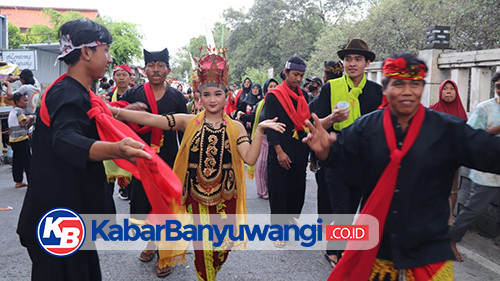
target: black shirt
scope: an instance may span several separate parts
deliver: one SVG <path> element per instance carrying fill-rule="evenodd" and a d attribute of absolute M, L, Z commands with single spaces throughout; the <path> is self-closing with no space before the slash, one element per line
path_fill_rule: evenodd
<path fill-rule="evenodd" d="M 448 199 L 456 170 L 461 166 L 488 172 L 500 173 L 500 139 L 481 130 L 474 130 L 461 119 L 427 109 L 420 132 L 413 145 L 401 162 L 393 199 L 388 213 L 378 257 L 391 260 L 395 263 L 396 268 L 411 268 L 442 261 L 455 259 L 450 247 L 448 231 L 449 206 Z M 355 181 L 354 185 L 361 186 L 363 195 L 362 205 L 364 205 L 389 161 L 389 153 L 382 124 L 384 110 L 379 110 L 359 118 L 350 126 L 341 131 L 338 137 L 338 141 L 333 144 L 328 164 L 340 170 L 346 182 Z M 398 127 L 397 121 L 393 119 L 398 148 L 406 135 Z"/>
<path fill-rule="evenodd" d="M 164 95 L 157 102 L 158 114 L 162 115 L 164 114 L 183 113 L 187 113 L 186 100 L 182 93 L 173 87 L 168 86 Z M 178 150 L 178 146 L 176 134 L 176 131 L 164 131 L 164 138 L 163 145 L 160 150 L 159 155 L 166 163 L 172 167 Z M 148 107 L 147 111 L 151 112 L 146 96 L 144 88 L 144 84 L 127 89 L 119 99 L 130 103 L 139 102 L 145 103 Z M 139 135 L 147 144 L 151 144 L 151 133 L 148 133 Z"/>
<path fill-rule="evenodd" d="M 298 132 L 298 139 L 292 138 L 293 134 L 294 124 L 276 97 L 274 93 L 270 92 L 266 95 L 266 101 L 264 106 L 266 119 L 271 119 L 278 117 L 277 121 L 285 124 L 286 126 L 284 134 L 270 129 L 266 130 L 267 138 L 270 149 L 275 145 L 281 145 L 284 151 L 288 154 L 295 154 L 299 153 L 307 156 L 308 149 L 306 144 L 302 143 L 302 138 L 306 136 L 306 134 L 303 130 Z M 297 108 L 297 101 L 290 98 L 294 107 Z M 304 97 L 307 102 L 307 93 L 302 92 Z"/>
<path fill-rule="evenodd" d="M 46 105 L 50 118 L 50 129 L 42 121 L 36 122 L 32 142 L 32 156 L 29 182 L 19 220 L 17 232 L 21 237 L 21 242 L 35 243 L 36 225 L 43 214 L 51 209 L 58 207 L 67 207 L 81 214 L 105 213 L 105 195 L 104 191 L 105 175 L 102 161 L 95 162 L 89 160 L 89 151 L 94 142 L 99 139 L 94 118 L 90 120 L 86 112 L 91 108 L 88 90 L 82 84 L 67 75 L 63 80 L 53 86 L 46 94 Z M 40 120 L 39 111 L 36 118 Z"/>

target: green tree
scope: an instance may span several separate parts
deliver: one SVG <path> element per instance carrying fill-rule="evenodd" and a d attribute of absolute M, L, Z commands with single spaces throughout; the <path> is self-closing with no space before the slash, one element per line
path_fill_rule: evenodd
<path fill-rule="evenodd" d="M 25 38 L 25 43 L 29 43 L 32 44 L 36 43 L 53 42 L 57 42 L 57 35 L 58 34 L 54 33 L 54 29 L 50 27 L 45 25 L 35 24 L 30 28 L 26 34 L 23 34 Z"/>
<path fill-rule="evenodd" d="M 220 48 L 224 48 L 227 44 L 227 40 L 228 40 L 231 34 L 231 30 L 224 24 L 220 22 L 215 22 L 213 29 L 212 27 L 212 32 L 216 46 L 216 47 Z"/>
<path fill-rule="evenodd" d="M 138 30 L 137 25 L 127 22 L 116 22 L 108 17 L 97 18 L 96 21 L 107 27 L 113 37 L 114 41 L 110 47 L 110 53 L 113 57 L 116 64 L 121 64 L 130 63 L 133 61 L 142 57 L 142 45 L 141 41 L 144 37 Z"/>
<path fill-rule="evenodd" d="M 268 78 L 268 73 L 266 68 L 266 70 L 262 70 L 248 67 L 247 69 L 246 67 L 245 73 L 240 77 L 242 78 L 238 81 L 242 81 L 247 77 L 249 77 L 252 81 L 252 83 L 258 83 L 263 87 L 265 82 Z M 236 83 L 236 80 L 235 82 L 232 83 Z"/>
<path fill-rule="evenodd" d="M 281 71 L 285 60 L 296 53 L 307 60 L 314 49 L 314 42 L 325 24 L 325 15 L 320 6 L 321 1 L 309 0 L 293 0 L 289 1 L 277 0 L 256 0 L 249 12 L 245 13 L 231 9 L 226 10 L 223 15 L 226 25 L 232 29 L 228 44 L 229 50 L 228 57 L 230 65 L 230 79 L 235 82 L 244 74 L 247 68 L 261 69 L 265 65 L 272 67 L 277 72 Z"/>
<path fill-rule="evenodd" d="M 377 61 L 403 50 L 415 53 L 425 47 L 426 28 L 431 25 L 445 25 L 451 27 L 451 47 L 459 51 L 463 51 L 496 48 L 500 43 L 500 30 L 496 27 L 500 16 L 500 2 L 495 0 L 478 0 L 474 1 L 462 0 L 432 0 L 422 1 L 400 0 L 379 0 L 366 3 L 370 5 L 364 9 L 368 12 L 366 16 L 360 19 L 350 20 L 352 19 L 341 20 L 337 25 L 328 27 L 316 44 L 316 50 L 312 57 L 318 61 L 330 49 L 338 50 L 337 44 L 350 38 L 361 38 L 366 41 L 377 56 Z M 332 44 L 323 45 L 318 42 L 332 42 Z"/>
<path fill-rule="evenodd" d="M 176 55 L 172 56 L 171 63 L 172 72 L 172 76 L 179 79 L 183 79 L 188 76 L 188 82 L 191 83 L 192 81 L 192 58 L 198 58 L 200 55 L 206 53 L 204 48 L 201 53 L 199 48 L 207 45 L 205 35 L 201 35 L 196 37 L 191 38 L 189 43 L 176 52 Z M 217 48 L 222 48 L 226 46 L 226 43 L 231 34 L 231 30 L 225 25 L 217 21 L 212 29 L 213 38 Z"/>
<path fill-rule="evenodd" d="M 337 50 L 341 49 L 341 46 L 346 44 L 348 36 L 345 33 L 346 28 L 346 24 L 341 21 L 337 23 L 337 25 L 326 28 L 319 38 L 314 44 L 315 50 L 311 55 L 311 57 L 308 62 L 307 70 L 305 76 L 310 77 L 315 76 L 322 77 L 323 73 L 324 65 L 324 61 L 339 60 L 339 58 L 337 55 Z"/>
<path fill-rule="evenodd" d="M 80 12 L 76 11 L 69 11 L 62 13 L 53 9 L 45 8 L 41 11 L 44 17 L 48 18 L 50 26 L 37 24 L 32 27 L 31 33 L 35 34 L 40 33 L 50 33 L 50 39 L 53 43 L 58 41 L 57 34 L 59 29 L 61 25 L 68 21 L 76 19 L 84 19 L 85 17 Z M 35 37 L 38 39 L 38 43 L 43 42 L 47 40 L 47 36 L 44 35 Z"/>
<path fill-rule="evenodd" d="M 19 27 L 18 27 L 10 22 L 8 22 L 8 32 L 9 48 L 12 49 L 17 49 L 22 47 L 19 45 L 23 44 L 23 37 L 21 36 Z"/>
<path fill-rule="evenodd" d="M 206 46 L 206 39 L 204 35 L 199 35 L 201 36 L 191 38 L 189 44 L 181 48 L 171 60 L 172 76 L 179 79 L 184 79 L 187 75 L 188 81 L 190 84 L 192 81 L 192 69 L 193 71 L 192 62 L 192 58 L 199 58 L 200 54 L 200 47 Z"/>
<path fill-rule="evenodd" d="M 117 22 L 108 17 L 96 18 L 97 22 L 107 27 L 113 37 L 114 41 L 110 48 L 110 53 L 113 57 L 115 63 L 119 64 L 130 63 L 134 60 L 142 58 L 142 46 L 141 42 L 143 35 L 138 29 L 137 25 L 127 22 Z M 37 24 L 33 26 L 27 34 L 16 35 L 16 29 L 9 24 L 9 38 L 13 37 L 12 46 L 18 47 L 23 43 L 28 43 L 57 42 L 57 34 L 61 25 L 68 21 L 75 19 L 83 19 L 84 17 L 80 12 L 74 11 L 69 11 L 64 13 L 51 9 L 42 9 L 44 16 L 49 18 L 49 22 L 50 26 Z M 13 36 L 10 36 L 11 28 Z"/>

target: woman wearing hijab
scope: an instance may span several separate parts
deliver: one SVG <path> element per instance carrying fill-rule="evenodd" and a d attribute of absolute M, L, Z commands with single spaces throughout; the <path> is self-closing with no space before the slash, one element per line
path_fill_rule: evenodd
<path fill-rule="evenodd" d="M 236 117 L 232 113 L 236 113 L 244 99 L 251 90 L 252 80 L 248 77 L 246 77 L 243 82 L 242 84 L 242 88 L 236 95 L 236 97 L 233 97 L 231 93 L 228 97 L 224 110 L 226 113 L 232 117 Z"/>
<path fill-rule="evenodd" d="M 439 89 L 440 97 L 439 101 L 432 105 L 428 107 L 434 110 L 452 115 L 463 119 L 467 122 L 467 115 L 460 98 L 457 85 L 454 81 L 449 79 L 442 82 Z"/>
<path fill-rule="evenodd" d="M 262 137 L 261 151 L 256 163 L 254 166 L 247 166 L 247 175 L 250 180 L 256 177 L 256 182 L 257 194 L 259 198 L 269 199 L 267 184 L 267 166 L 268 148 L 267 135 Z M 265 100 L 261 100 L 257 105 L 254 115 L 255 117 L 251 137 L 253 141 L 256 129 L 260 121 L 264 119 L 264 113 L 263 109 L 265 104 Z M 277 87 L 278 83 L 274 78 L 269 78 L 264 84 L 263 93 L 267 93 L 268 91 L 273 89 Z"/>
<path fill-rule="evenodd" d="M 261 85 L 258 83 L 254 83 L 251 88 L 251 92 L 244 98 L 239 107 L 236 115 L 236 119 L 243 123 L 247 131 L 248 135 L 251 135 L 253 124 L 255 117 L 255 112 L 257 105 L 263 98 Z"/>
<path fill-rule="evenodd" d="M 447 79 L 441 83 L 439 91 L 440 95 L 439 101 L 428 108 L 451 115 L 461 118 L 467 121 L 467 115 L 460 98 L 457 85 L 453 80 Z M 453 184 L 449 199 L 450 205 L 450 217 L 448 222 L 451 226 L 453 223 L 453 215 L 454 207 L 456 203 L 458 195 L 458 169 L 453 182 Z"/>

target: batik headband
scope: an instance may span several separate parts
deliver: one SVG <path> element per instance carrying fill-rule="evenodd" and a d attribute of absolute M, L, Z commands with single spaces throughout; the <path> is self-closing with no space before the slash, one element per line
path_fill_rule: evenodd
<path fill-rule="evenodd" d="M 394 79 L 411 80 L 425 80 L 427 68 L 425 64 L 411 65 L 407 66 L 407 61 L 402 57 L 398 57 L 400 58 L 394 59 L 390 58 L 386 59 L 383 67 L 382 72 L 385 77 Z"/>
<path fill-rule="evenodd" d="M 287 61 L 285 65 L 285 69 L 290 70 L 292 70 L 304 72 L 306 71 L 306 66 Z"/>
<path fill-rule="evenodd" d="M 344 70 L 344 67 L 341 61 L 339 60 L 335 66 L 325 66 L 324 69 L 325 72 L 328 72 L 336 74 L 342 74 Z"/>
<path fill-rule="evenodd" d="M 78 46 L 74 46 L 72 42 L 69 34 L 64 34 L 66 35 L 62 35 L 59 41 L 60 41 L 60 45 L 61 55 L 58 56 L 54 65 L 55 66 L 59 60 L 61 60 L 73 51 L 77 49 L 80 49 L 86 46 L 89 47 L 94 47 L 107 44 L 99 41 L 95 41 L 88 43 L 82 44 Z"/>

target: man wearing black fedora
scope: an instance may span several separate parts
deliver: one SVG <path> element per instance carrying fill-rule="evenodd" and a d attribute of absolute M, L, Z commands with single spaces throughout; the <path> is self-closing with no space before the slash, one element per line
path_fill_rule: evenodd
<path fill-rule="evenodd" d="M 338 56 L 344 61 L 344 75 L 340 78 L 329 80 L 322 88 L 315 108 L 315 112 L 319 118 L 324 118 L 331 114 L 340 102 L 347 102 L 349 111 L 349 115 L 346 120 L 330 125 L 330 131 L 339 132 L 350 125 L 358 118 L 362 115 L 369 113 L 377 109 L 382 100 L 382 87 L 378 84 L 365 78 L 365 69 L 375 58 L 375 54 L 369 50 L 368 45 L 362 39 L 351 39 L 345 47 L 337 52 Z M 361 197 L 360 183 L 355 179 L 344 179 L 334 166 L 330 166 L 326 172 L 326 179 L 328 186 L 328 191 L 333 214 L 352 214 L 356 213 Z M 325 257 L 334 268 L 343 251 L 331 250 L 328 249 Z M 335 224 L 343 223 L 335 221 Z"/>

